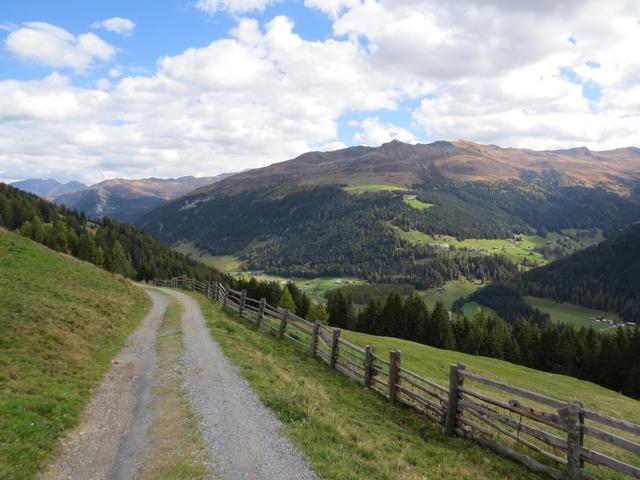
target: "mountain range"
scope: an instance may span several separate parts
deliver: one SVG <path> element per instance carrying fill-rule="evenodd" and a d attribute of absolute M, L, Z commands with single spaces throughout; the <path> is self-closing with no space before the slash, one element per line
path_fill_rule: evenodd
<path fill-rule="evenodd" d="M 132 223 L 142 215 L 168 201 L 179 197 L 197 188 L 217 182 L 225 178 L 231 174 L 223 174 L 213 177 L 197 177 L 189 176 L 168 179 L 150 178 L 131 180 L 119 178 L 105 180 L 89 187 L 78 182 L 70 182 L 66 184 L 62 184 L 53 179 L 43 180 L 34 179 L 13 183 L 13 186 L 64 205 L 69 208 L 83 212 L 91 218 L 98 219 L 107 216 L 125 222 Z"/>
<path fill-rule="evenodd" d="M 640 150 L 632 147 L 596 153 L 585 148 L 549 151 L 506 148 L 463 141 L 410 145 L 395 141 L 374 148 L 358 146 L 331 152 L 309 152 L 291 160 L 236 174 L 215 184 L 202 187 L 157 208 L 138 219 L 137 225 L 169 244 L 187 242 L 214 255 L 236 255 L 244 261 L 247 268 L 289 276 L 355 275 L 373 282 L 408 283 L 430 288 L 459 275 L 490 280 L 508 273 L 509 267 L 493 255 L 475 255 L 475 251 L 495 252 L 483 247 L 481 240 L 499 239 L 505 242 L 531 241 L 527 251 L 518 253 L 521 263 L 528 264 L 543 254 L 547 262 L 588 244 L 581 240 L 607 236 L 640 219 Z"/>
<path fill-rule="evenodd" d="M 14 187 L 50 200 L 60 195 L 71 193 L 87 188 L 85 184 L 75 181 L 71 181 L 66 183 L 62 183 L 54 179 L 51 178 L 47 179 L 29 179 L 10 183 Z"/>

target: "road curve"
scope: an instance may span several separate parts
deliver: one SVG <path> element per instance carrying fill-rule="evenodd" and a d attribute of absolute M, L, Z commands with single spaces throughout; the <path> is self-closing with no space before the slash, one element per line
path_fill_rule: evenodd
<path fill-rule="evenodd" d="M 85 409 L 80 424 L 62 440 L 62 451 L 40 478 L 47 480 L 95 480 L 110 479 L 115 480 L 135 478 L 135 473 L 142 460 L 147 432 L 152 421 L 149 409 L 156 366 L 155 340 L 168 304 L 168 299 L 157 292 L 148 290 L 153 303 L 151 310 L 126 342 Z"/>
<path fill-rule="evenodd" d="M 207 328 L 197 301 L 188 295 L 174 290 L 161 289 L 185 306 L 182 320 L 185 348 L 185 362 L 187 367 L 185 388 L 190 396 L 194 409 L 202 419 L 201 428 L 218 475 L 227 480 L 309 480 L 317 478 L 304 460 L 302 456 L 281 432 L 282 425 L 268 408 L 264 406 L 245 380 L 239 374 L 237 368 L 227 360 L 218 344 L 213 340 Z"/>

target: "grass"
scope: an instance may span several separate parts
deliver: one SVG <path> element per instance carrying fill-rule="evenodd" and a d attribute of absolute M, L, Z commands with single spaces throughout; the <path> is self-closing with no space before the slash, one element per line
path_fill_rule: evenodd
<path fill-rule="evenodd" d="M 371 181 L 364 180 L 361 182 L 355 182 L 343 188 L 346 192 L 354 194 L 365 193 L 378 192 L 401 191 L 407 191 L 408 189 L 403 186 L 389 184 L 383 183 L 377 183 L 375 180 Z"/>
<path fill-rule="evenodd" d="M 431 203 L 426 203 L 421 201 L 416 198 L 416 195 L 406 195 L 403 197 L 403 201 L 414 208 L 418 210 L 423 210 L 431 208 L 435 205 Z"/>
<path fill-rule="evenodd" d="M 466 297 L 484 285 L 478 282 L 460 281 L 449 281 L 442 287 L 419 292 L 426 305 L 433 309 L 437 301 L 442 301 L 445 307 L 450 310 L 454 301 L 461 297 Z"/>
<path fill-rule="evenodd" d="M 49 459 L 63 433 L 77 424 L 81 413 L 93 390 L 110 366 L 113 355 L 119 351 L 125 340 L 149 309 L 150 301 L 144 292 L 125 279 L 115 276 L 89 264 L 55 252 L 13 233 L 0 229 L 0 354 L 0 479 L 31 479 Z"/>
<path fill-rule="evenodd" d="M 303 453 L 321 478 L 346 480 L 365 479 L 485 479 L 519 479 L 540 478 L 516 464 L 470 442 L 460 439 L 447 437 L 436 427 L 404 408 L 393 408 L 385 400 L 307 356 L 301 349 L 283 340 L 278 340 L 245 321 L 223 312 L 216 306 L 196 297 L 200 300 L 209 328 L 229 359 L 239 366 L 242 375 L 246 378 L 265 404 L 270 407 L 285 425 L 284 432 Z"/>
<path fill-rule="evenodd" d="M 144 480 L 176 480 L 185 479 L 196 480 L 210 478 L 210 473 L 206 465 L 207 458 L 206 445 L 199 429 L 200 420 L 193 410 L 189 399 L 182 388 L 185 367 L 182 357 L 184 351 L 181 324 L 182 306 L 173 300 L 166 311 L 156 344 L 158 356 L 158 367 L 154 386 L 152 408 L 154 421 L 150 429 L 143 462 L 137 478 Z"/>
<path fill-rule="evenodd" d="M 537 264 L 543 264 L 548 262 L 541 253 L 534 251 L 535 247 L 540 245 L 540 237 L 519 235 L 509 239 L 471 239 L 459 240 L 454 237 L 446 235 L 429 235 L 416 230 L 404 231 L 397 227 L 393 227 L 399 237 L 404 239 L 412 243 L 418 243 L 427 244 L 436 243 L 441 244 L 445 243 L 456 249 L 467 249 L 482 254 L 502 254 L 514 258 L 528 258 L 528 260 Z"/>
<path fill-rule="evenodd" d="M 174 246 L 173 249 L 195 260 L 215 268 L 224 272 L 231 272 L 239 270 L 242 267 L 243 263 L 238 257 L 229 255 L 223 256 L 215 256 L 211 255 L 205 251 L 197 248 L 192 242 L 181 242 Z"/>
<path fill-rule="evenodd" d="M 623 322 L 615 312 L 605 312 L 567 303 L 559 303 L 551 299 L 532 297 L 528 296 L 524 298 L 526 302 L 544 312 L 550 314 L 552 321 L 569 324 L 577 328 L 586 327 L 591 327 L 597 330 L 609 331 L 614 332 L 616 327 L 611 325 L 593 322 L 588 319 L 595 317 L 602 316 L 615 322 Z"/>
<path fill-rule="evenodd" d="M 365 280 L 360 279 L 353 277 L 320 277 L 311 279 L 289 278 L 268 274 L 256 275 L 257 281 L 269 281 L 283 284 L 289 281 L 293 281 L 298 287 L 307 293 L 311 298 L 320 301 L 324 301 L 324 294 L 328 291 L 348 285 L 361 285 L 366 284 Z M 251 274 L 247 272 L 237 274 L 245 278 L 250 278 Z"/>
<path fill-rule="evenodd" d="M 495 317 L 499 317 L 496 311 L 490 308 L 480 304 L 476 302 L 466 302 L 463 307 L 463 313 L 467 318 L 472 319 L 478 312 L 482 312 L 486 315 L 494 316 Z"/>
<path fill-rule="evenodd" d="M 400 350 L 402 354 L 402 366 L 425 377 L 436 381 L 445 386 L 448 385 L 449 365 L 459 362 L 465 364 L 468 371 L 558 399 L 566 401 L 581 401 L 586 408 L 640 424 L 640 402 L 592 383 L 566 376 L 539 371 L 500 360 L 440 349 L 408 341 L 387 337 L 381 337 L 342 330 L 342 336 L 357 345 L 374 345 L 376 354 L 387 359 L 391 350 Z M 526 399 L 471 381 L 464 385 L 475 390 L 506 401 L 516 398 L 526 405 L 548 412 L 549 408 Z M 640 458 L 636 455 L 618 450 L 614 447 L 588 437 L 586 441 L 586 446 L 640 467 Z M 613 474 L 611 470 L 589 467 L 588 471 L 594 478 L 611 479 L 624 477 Z M 625 437 L 637 442 L 633 437 L 613 430 L 616 435 Z M 541 427 L 558 435 L 563 435 L 550 428 Z M 612 431 L 606 427 L 597 424 L 598 429 Z"/>

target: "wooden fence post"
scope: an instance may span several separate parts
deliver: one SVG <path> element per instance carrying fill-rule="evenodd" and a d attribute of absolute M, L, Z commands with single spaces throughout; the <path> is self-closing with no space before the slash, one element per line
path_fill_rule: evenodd
<path fill-rule="evenodd" d="M 224 292 L 223 298 L 223 302 L 222 303 L 225 308 L 227 306 L 227 302 L 229 294 L 229 287 L 227 287 Z"/>
<path fill-rule="evenodd" d="M 389 377 L 389 399 L 391 404 L 395 406 L 397 402 L 398 391 L 397 387 L 400 381 L 399 376 L 399 370 L 401 363 L 401 352 L 398 350 L 394 350 L 390 352 Z"/>
<path fill-rule="evenodd" d="M 370 388 L 372 380 L 373 374 L 373 354 L 371 346 L 367 345 L 365 348 L 364 369 L 364 383 L 365 387 Z"/>
<path fill-rule="evenodd" d="M 321 325 L 320 321 L 315 321 L 313 328 L 311 337 L 311 341 L 309 355 L 312 357 L 316 357 L 317 354 L 318 338 Z"/>
<path fill-rule="evenodd" d="M 288 309 L 287 309 L 282 312 L 281 320 L 277 334 L 277 338 L 282 338 L 285 332 L 287 325 L 290 312 Z"/>
<path fill-rule="evenodd" d="M 266 306 L 266 299 L 261 297 L 260 301 L 256 323 L 259 327 L 261 323 L 264 315 L 264 311 Z"/>
<path fill-rule="evenodd" d="M 334 369 L 338 358 L 339 350 L 339 341 L 341 330 L 342 329 L 336 328 L 333 331 L 330 359 L 330 368 Z"/>
<path fill-rule="evenodd" d="M 574 402 L 558 410 L 558 413 L 567 431 L 567 463 L 563 478 L 570 480 L 578 480 L 583 478 L 582 474 L 583 468 L 581 458 L 581 453 L 583 437 L 580 417 L 583 413 L 582 407 L 579 403 Z"/>
<path fill-rule="evenodd" d="M 450 365 L 449 388 L 449 392 L 446 421 L 446 434 L 452 436 L 456 435 L 457 422 L 459 393 L 458 388 L 463 386 L 464 378 L 458 373 L 462 370 L 465 370 L 465 366 L 459 363 Z"/>
<path fill-rule="evenodd" d="M 242 290 L 239 305 L 238 311 L 241 316 L 245 307 L 247 292 L 246 290 Z"/>

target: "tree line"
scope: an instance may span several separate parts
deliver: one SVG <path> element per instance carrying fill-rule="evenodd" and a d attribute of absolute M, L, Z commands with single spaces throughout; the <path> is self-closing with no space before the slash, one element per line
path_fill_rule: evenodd
<path fill-rule="evenodd" d="M 149 280 L 155 278 L 169 278 L 184 274 L 203 280 L 222 280 L 225 276 L 215 269 L 190 259 L 166 246 L 149 235 L 131 226 L 117 222 L 108 218 L 98 221 L 88 220 L 85 215 L 48 201 L 0 182 L 0 225 L 10 230 L 17 230 L 23 235 L 56 251 L 66 253 L 110 271 L 135 280 Z"/>
<path fill-rule="evenodd" d="M 599 333 L 592 328 L 576 328 L 544 319 L 537 323 L 521 317 L 511 324 L 498 317 L 479 312 L 472 318 L 459 314 L 450 314 L 440 300 L 431 310 L 415 292 L 404 298 L 397 293 L 390 293 L 385 300 L 373 299 L 360 311 L 355 311 L 351 298 L 338 288 L 327 295 L 329 323 L 337 328 L 346 328 L 370 334 L 400 338 L 440 348 L 500 359 L 544 371 L 563 374 L 590 381 L 635 398 L 640 398 L 640 328 L 618 328 L 614 334 Z"/>

